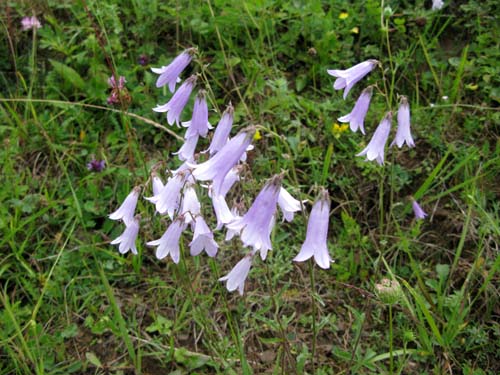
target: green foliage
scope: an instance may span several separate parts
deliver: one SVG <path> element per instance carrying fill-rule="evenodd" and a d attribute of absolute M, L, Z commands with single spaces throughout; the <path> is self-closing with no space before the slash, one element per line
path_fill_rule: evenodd
<path fill-rule="evenodd" d="M 498 32 L 494 0 L 447 3 L 441 11 L 430 11 L 427 2 L 336 1 L 194 1 L 90 0 L 79 2 L 50 0 L 43 2 L 6 2 L 0 5 L 1 37 L 5 47 L 0 52 L 0 159 L 1 163 L 0 186 L 0 374 L 256 373 L 375 374 L 437 373 L 498 374 L 500 331 L 494 319 L 498 307 L 499 235 L 498 177 L 500 173 Z M 223 242 L 223 234 L 215 234 L 221 248 L 216 260 L 188 256 L 189 235 L 184 235 L 181 265 L 156 261 L 152 250 L 138 243 L 139 256 L 121 256 L 109 243 L 123 228 L 107 218 L 134 186 L 144 183 L 159 161 L 161 170 L 179 166 L 172 154 L 180 146 L 178 129 L 166 127 L 164 118 L 150 109 L 171 97 L 167 89 L 157 90 L 151 68 L 168 64 L 179 51 L 195 45 L 200 52 L 186 74 L 199 73 L 201 84 L 209 93 L 212 125 L 230 100 L 235 107 L 235 127 L 259 123 L 261 135 L 250 154 L 250 169 L 232 197 L 248 206 L 266 178 L 285 169 L 285 187 L 310 205 L 320 185 L 327 187 L 333 200 L 329 237 L 330 252 L 335 261 L 329 271 L 292 263 L 304 239 L 307 213 L 275 228 L 272 251 L 265 262 L 255 261 L 243 297 L 228 293 L 219 281 L 243 254 L 239 241 Z M 345 130 L 335 120 L 350 111 L 362 87 L 355 86 L 346 101 L 332 87 L 333 80 L 325 69 L 346 68 L 371 57 L 380 60 L 384 69 L 373 71 L 362 83 L 378 85 L 366 120 L 367 136 Z M 356 157 L 387 110 L 397 111 L 398 94 L 409 96 L 416 149 L 388 149 L 384 168 Z M 385 277 L 401 282 L 403 294 L 391 310 L 377 298 L 372 286 Z M 156 238 L 166 227 L 147 202 L 139 202 L 139 209 L 150 217 L 141 227 L 141 242 Z M 113 74 L 127 78 L 123 99 L 115 106 L 106 104 L 111 91 L 106 80 Z M 412 220 L 410 195 L 417 199 L 429 214 L 427 221 Z M 22 31 L 20 18 L 34 14 L 42 21 L 41 29 Z M 107 162 L 103 172 L 90 172 L 85 165 L 94 158 Z"/>

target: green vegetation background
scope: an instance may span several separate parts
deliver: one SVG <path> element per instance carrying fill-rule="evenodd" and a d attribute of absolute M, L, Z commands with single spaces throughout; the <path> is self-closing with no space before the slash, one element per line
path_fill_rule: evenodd
<path fill-rule="evenodd" d="M 443 10 L 430 11 L 430 1 L 237 1 L 157 1 L 153 0 L 5 1 L 0 4 L 1 31 L 0 68 L 0 234 L 0 374 L 264 373 L 369 374 L 499 374 L 499 276 L 499 64 L 498 6 L 495 1 L 446 1 Z M 294 194 L 313 200 L 316 185 L 327 186 L 333 201 L 329 242 L 335 263 L 329 271 L 316 270 L 311 284 L 311 267 L 291 263 L 305 235 L 306 218 L 299 215 L 292 224 L 278 225 L 270 258 L 253 266 L 243 297 L 228 293 L 217 277 L 229 271 L 243 253 L 238 241 L 222 245 L 216 261 L 186 256 L 179 266 L 157 259 L 144 242 L 159 237 L 165 226 L 145 201 L 138 204 L 143 216 L 138 256 L 122 256 L 108 242 L 120 234 L 122 226 L 105 218 L 119 205 L 134 185 L 146 182 L 152 167 L 163 160 L 163 168 L 180 165 L 172 154 L 182 143 L 161 128 L 167 121 L 150 109 L 167 101 L 168 91 L 156 89 L 150 68 L 168 64 L 181 50 L 194 45 L 201 53 L 195 69 L 209 82 L 211 122 L 216 125 L 220 113 L 231 100 L 235 107 L 235 128 L 257 123 L 267 130 L 255 143 L 246 177 L 237 192 L 248 205 L 266 178 L 283 170 L 295 171 L 299 187 L 290 177 L 284 181 Z M 382 61 L 392 91 L 409 96 L 416 148 L 389 151 L 384 169 L 356 157 L 383 115 L 385 100 L 376 95 L 366 121 L 367 137 L 335 127 L 336 118 L 349 112 L 362 87 L 356 87 L 345 102 L 325 69 L 346 68 L 371 57 Z M 386 275 L 399 279 L 405 296 L 390 311 L 374 294 L 373 285 Z M 116 106 L 107 106 L 108 78 L 114 73 L 126 77 L 129 99 Z M 414 195 L 430 215 L 425 221 L 416 222 L 410 213 L 409 196 Z M 33 15 L 43 24 L 37 31 L 21 31 L 21 17 Z M 106 170 L 95 174 L 85 167 L 94 158 L 106 160 Z M 382 82 L 380 72 L 374 72 L 362 84 Z M 382 8 L 388 23 L 381 26 Z"/>

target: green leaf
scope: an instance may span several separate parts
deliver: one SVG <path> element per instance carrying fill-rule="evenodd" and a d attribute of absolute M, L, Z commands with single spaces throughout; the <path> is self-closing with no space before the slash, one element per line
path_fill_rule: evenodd
<path fill-rule="evenodd" d="M 77 71 L 70 67 L 64 64 L 59 62 L 52 59 L 48 59 L 54 68 L 55 71 L 64 78 L 64 80 L 70 83 L 74 86 L 80 89 L 83 89 L 85 85 L 84 81 Z"/>

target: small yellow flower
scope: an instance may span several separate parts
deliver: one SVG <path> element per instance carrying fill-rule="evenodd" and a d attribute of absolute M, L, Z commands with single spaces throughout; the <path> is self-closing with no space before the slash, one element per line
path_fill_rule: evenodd
<path fill-rule="evenodd" d="M 254 135 L 253 139 L 256 141 L 260 140 L 262 137 L 260 131 L 257 129 Z"/>
<path fill-rule="evenodd" d="M 340 125 L 338 123 L 334 123 L 332 127 L 332 133 L 334 136 L 334 137 L 338 139 L 341 135 L 343 133 L 348 130 L 348 125 L 344 124 Z"/>
<path fill-rule="evenodd" d="M 86 134 L 84 130 L 81 130 L 79 136 L 80 141 L 82 141 L 86 138 Z"/>
<path fill-rule="evenodd" d="M 355 26 L 357 27 L 354 27 L 349 31 L 353 34 L 359 34 L 359 27 Z"/>
<path fill-rule="evenodd" d="M 350 15 L 346 12 L 341 12 L 339 15 L 339 19 L 343 20 L 348 18 L 349 16 Z"/>

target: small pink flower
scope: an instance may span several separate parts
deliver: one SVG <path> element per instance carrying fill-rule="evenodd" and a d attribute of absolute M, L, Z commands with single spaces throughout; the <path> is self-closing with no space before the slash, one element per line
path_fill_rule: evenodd
<path fill-rule="evenodd" d="M 41 28 L 41 24 L 37 17 L 33 16 L 31 17 L 23 17 L 21 21 L 22 30 L 24 31 L 36 28 L 37 29 Z"/>

